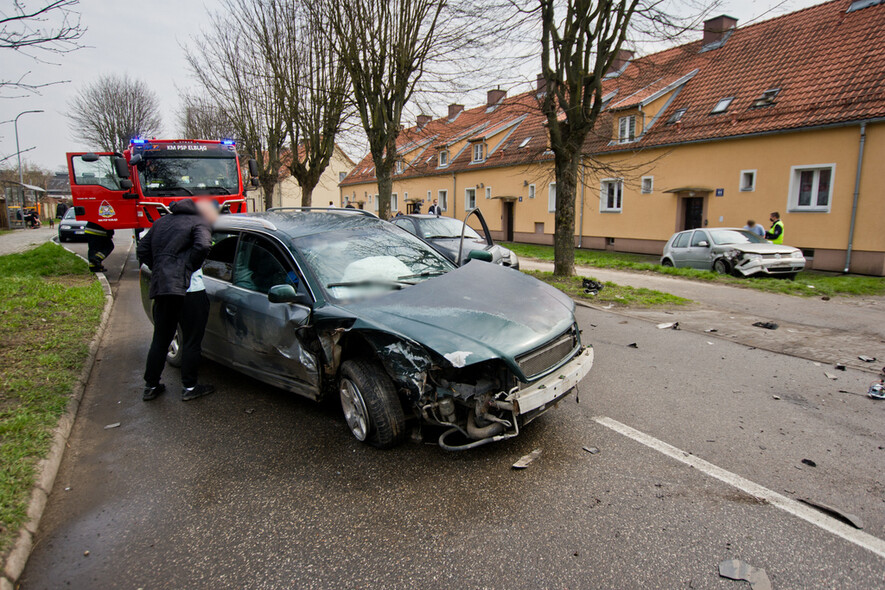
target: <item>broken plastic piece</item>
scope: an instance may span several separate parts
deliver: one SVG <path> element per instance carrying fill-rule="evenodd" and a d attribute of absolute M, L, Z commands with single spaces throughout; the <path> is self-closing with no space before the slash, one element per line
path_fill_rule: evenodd
<path fill-rule="evenodd" d="M 818 465 L 813 460 L 807 459 L 802 459 L 800 462 L 804 464 L 812 467 L 816 467 Z"/>
<path fill-rule="evenodd" d="M 763 322 L 759 321 L 754 323 L 753 326 L 771 330 L 776 330 L 780 326 L 776 323 L 772 322 Z"/>
<path fill-rule="evenodd" d="M 868 391 L 868 396 L 873 399 L 885 399 L 885 386 L 880 382 L 872 383 Z"/>
<path fill-rule="evenodd" d="M 671 322 L 667 323 L 662 323 L 655 326 L 659 329 L 671 329 L 678 330 L 679 328 L 679 323 L 677 322 Z"/>
<path fill-rule="evenodd" d="M 739 560 L 735 559 L 722 561 L 719 565 L 719 576 L 726 578 L 741 581 L 741 580 L 749 582 L 753 590 L 771 590 L 772 586 L 765 570 L 761 568 L 757 568 Z"/>
<path fill-rule="evenodd" d="M 515 463 L 511 466 L 515 469 L 524 469 L 541 455 L 542 451 L 540 448 L 534 450 L 530 453 L 522 457 Z"/>
<path fill-rule="evenodd" d="M 121 426 L 121 423 L 118 422 L 116 423 L 109 424 L 105 426 L 104 425 L 104 429 L 111 429 L 116 428 Z"/>
<path fill-rule="evenodd" d="M 841 511 L 831 506 L 808 499 L 803 498 L 799 498 L 798 501 L 813 507 L 857 529 L 863 529 L 863 522 L 858 516 Z"/>
<path fill-rule="evenodd" d="M 584 445 L 583 450 L 591 454 L 595 454 L 599 453 L 599 449 L 595 447 L 589 447 L 585 446 Z"/>
<path fill-rule="evenodd" d="M 465 366 L 467 357 L 472 353 L 469 351 L 456 351 L 443 355 L 445 359 L 449 361 L 455 368 L 461 368 Z"/>
<path fill-rule="evenodd" d="M 705 332 L 708 333 L 714 333 L 718 332 L 718 329 L 712 328 L 710 329 L 706 329 Z"/>
<path fill-rule="evenodd" d="M 831 373 L 827 372 L 825 372 L 825 376 L 830 379 L 833 380 L 837 380 L 838 378 L 837 376 Z"/>
<path fill-rule="evenodd" d="M 836 369 L 842 371 L 846 371 L 846 367 L 844 364 L 838 363 L 835 366 Z"/>
<path fill-rule="evenodd" d="M 780 400 L 781 398 L 781 397 L 777 395 L 774 395 L 772 396 L 774 400 Z"/>
<path fill-rule="evenodd" d="M 876 357 L 871 357 L 863 355 L 858 355 L 858 359 L 864 362 L 874 362 L 877 360 Z"/>
<path fill-rule="evenodd" d="M 634 348 L 638 348 L 638 344 L 634 342 L 627 345 L 627 347 Z"/>

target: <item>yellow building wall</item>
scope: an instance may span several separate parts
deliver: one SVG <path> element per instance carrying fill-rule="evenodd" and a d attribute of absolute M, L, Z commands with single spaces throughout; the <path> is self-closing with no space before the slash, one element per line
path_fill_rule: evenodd
<path fill-rule="evenodd" d="M 355 164 L 337 147 L 335 152 L 312 194 L 312 207 L 327 207 L 331 201 L 336 206 L 341 206 L 339 196 L 340 192 L 338 186 L 342 173 L 346 176 L 353 168 Z M 282 173 L 286 174 L 274 189 L 274 207 L 297 207 L 302 205 L 302 191 L 297 181 L 284 169 Z M 263 203 L 263 197 L 256 199 L 256 204 Z M 258 191 L 260 195 L 263 191 Z"/>

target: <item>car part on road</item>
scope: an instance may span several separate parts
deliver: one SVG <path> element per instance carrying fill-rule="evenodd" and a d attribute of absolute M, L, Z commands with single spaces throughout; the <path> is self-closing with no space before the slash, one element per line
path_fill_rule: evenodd
<path fill-rule="evenodd" d="M 104 428 L 105 430 L 117 428 L 121 426 L 121 423 L 117 422 L 118 423 L 107 424 L 109 425 L 104 426 Z"/>
<path fill-rule="evenodd" d="M 753 323 L 753 326 L 771 330 L 776 330 L 780 326 L 774 322 L 762 322 L 760 321 Z"/>
<path fill-rule="evenodd" d="M 661 329 L 668 329 L 679 330 L 679 322 L 668 322 L 670 323 L 665 323 L 657 324 L 656 328 Z"/>
<path fill-rule="evenodd" d="M 627 347 L 631 348 L 638 349 L 638 344 L 634 342 L 627 345 Z"/>
<path fill-rule="evenodd" d="M 719 568 L 719 576 L 738 581 L 746 581 L 750 583 L 752 590 L 771 590 L 772 586 L 765 570 L 761 568 L 757 568 L 737 559 L 720 561 Z"/>
<path fill-rule="evenodd" d="M 539 448 L 534 450 L 530 453 L 522 457 L 516 462 L 511 466 L 515 469 L 524 469 L 541 455 L 542 449 Z"/>
<path fill-rule="evenodd" d="M 858 359 L 864 362 L 868 362 L 869 363 L 874 362 L 878 359 L 875 357 L 871 357 L 863 355 L 858 355 Z"/>
<path fill-rule="evenodd" d="M 600 450 L 596 447 L 590 447 L 584 446 L 586 447 L 582 447 L 583 450 L 591 454 L 596 454 L 600 452 Z"/>
<path fill-rule="evenodd" d="M 880 400 L 885 399 L 885 385 L 881 382 L 876 382 L 870 385 L 868 392 L 868 396 L 873 399 L 878 399 Z"/>
<path fill-rule="evenodd" d="M 847 369 L 846 365 L 839 363 L 838 363 L 834 365 L 834 368 L 843 372 L 847 370 Z"/>
<path fill-rule="evenodd" d="M 798 501 L 815 508 L 826 514 L 855 528 L 861 530 L 864 528 L 863 522 L 861 518 L 853 514 L 847 513 L 828 505 L 805 498 L 797 498 Z"/>
<path fill-rule="evenodd" d="M 834 374 L 827 372 L 825 372 L 825 376 L 829 379 L 833 380 L 837 380 L 838 378 L 838 376 Z"/>
<path fill-rule="evenodd" d="M 813 460 L 807 459 L 802 459 L 801 462 L 802 463 L 808 466 L 815 467 L 818 465 Z"/>

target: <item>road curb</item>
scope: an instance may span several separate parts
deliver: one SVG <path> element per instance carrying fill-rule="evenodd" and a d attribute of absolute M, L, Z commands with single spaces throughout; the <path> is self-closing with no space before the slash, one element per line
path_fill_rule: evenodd
<path fill-rule="evenodd" d="M 73 427 L 84 391 L 94 367 L 98 350 L 108 323 L 114 302 L 109 282 L 103 273 L 96 273 L 105 295 L 105 303 L 99 326 L 89 345 L 88 354 L 68 402 L 65 413 L 61 416 L 53 432 L 52 442 L 48 456 L 37 463 L 37 476 L 27 511 L 28 520 L 20 531 L 19 536 L 5 560 L 3 575 L 0 579 L 0 590 L 14 589 L 15 584 L 23 571 L 32 550 L 35 535 L 57 475 L 67 442 Z"/>

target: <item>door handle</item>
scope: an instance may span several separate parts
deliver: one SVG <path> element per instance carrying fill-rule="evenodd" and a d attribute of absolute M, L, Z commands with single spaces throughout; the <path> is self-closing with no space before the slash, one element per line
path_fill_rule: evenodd
<path fill-rule="evenodd" d="M 226 313 L 229 315 L 233 316 L 237 314 L 238 308 L 235 306 L 230 304 L 226 304 L 224 308 Z"/>

